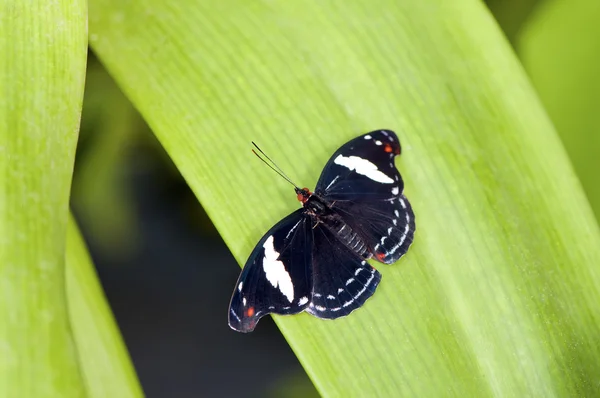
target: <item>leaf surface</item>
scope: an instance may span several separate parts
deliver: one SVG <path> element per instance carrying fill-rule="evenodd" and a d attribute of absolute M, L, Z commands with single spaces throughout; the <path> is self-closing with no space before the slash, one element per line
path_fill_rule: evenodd
<path fill-rule="evenodd" d="M 598 343 L 600 233 L 555 131 L 511 50 L 485 7 L 478 1 L 331 1 L 195 2 L 91 0 L 90 5 L 90 39 L 94 50 L 154 131 L 201 202 L 239 262 L 243 263 L 263 232 L 297 207 L 292 189 L 250 154 L 250 140 L 256 141 L 299 185 L 313 187 L 327 158 L 348 139 L 379 127 L 396 130 L 405 148 L 398 163 L 418 222 L 415 243 L 407 255 L 395 265 L 377 267 L 384 276 L 375 296 L 349 317 L 329 322 L 302 315 L 275 319 L 320 392 L 326 396 L 557 396 L 588 395 L 597 390 L 600 350 Z"/>

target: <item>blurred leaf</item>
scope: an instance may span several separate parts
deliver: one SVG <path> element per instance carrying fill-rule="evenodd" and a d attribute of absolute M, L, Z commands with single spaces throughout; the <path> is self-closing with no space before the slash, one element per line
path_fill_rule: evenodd
<path fill-rule="evenodd" d="M 297 372 L 275 380 L 271 380 L 271 384 L 265 394 L 266 397 L 279 398 L 319 398 L 320 396 L 318 392 L 312 384 L 307 379 L 305 373 Z"/>
<path fill-rule="evenodd" d="M 379 266 L 384 278 L 374 298 L 350 316 L 336 321 L 322 321 L 305 314 L 275 319 L 322 395 L 331 396 L 591 396 L 598 390 L 600 282 L 596 264 L 600 263 L 600 233 L 562 147 L 514 55 L 482 3 L 471 1 L 337 1 L 195 2 L 91 0 L 90 5 L 90 39 L 96 53 L 162 142 L 240 263 L 244 261 L 261 235 L 280 218 L 298 207 L 289 186 L 250 155 L 250 140 L 256 140 L 299 184 L 313 186 L 327 158 L 348 139 L 372 129 L 386 127 L 398 131 L 405 148 L 399 163 L 417 219 L 417 240 L 406 257 L 395 266 Z M 208 270 L 214 265 L 198 262 Z"/>
<path fill-rule="evenodd" d="M 509 40 L 514 43 L 523 25 L 527 23 L 529 17 L 540 4 L 545 2 L 547 0 L 485 0 L 486 3 L 506 35 Z"/>
<path fill-rule="evenodd" d="M 600 220 L 600 181 L 597 174 L 600 169 L 600 113 L 597 108 L 600 101 L 600 26 L 600 3 L 596 0 L 550 0 L 534 14 L 520 38 L 518 46 L 522 60 L 567 150 L 598 220 Z"/>
<path fill-rule="evenodd" d="M 86 5 L 84 1 L 23 2 L 2 0 L 0 4 L 0 126 L 0 324 L 0 397 L 76 397 L 84 395 L 85 386 L 79 372 L 77 354 L 72 338 L 66 304 L 64 277 L 64 256 L 69 194 L 83 93 L 87 50 Z"/>
<path fill-rule="evenodd" d="M 124 174 L 127 159 L 125 155 L 132 152 L 130 148 L 135 137 L 137 128 L 141 123 L 135 110 L 100 64 L 93 61 L 88 67 L 82 122 L 83 141 L 78 153 L 71 203 L 89 234 L 101 250 L 110 251 L 110 255 L 126 254 L 137 245 L 137 222 L 135 213 L 131 205 L 131 193 Z"/>
<path fill-rule="evenodd" d="M 106 302 L 104 295 L 88 253 L 74 220 L 71 218 L 67 228 L 66 274 L 69 311 L 83 375 L 87 389 L 87 397 L 92 398 L 118 397 L 122 398 L 143 396 L 133 368 L 109 307 Z"/>

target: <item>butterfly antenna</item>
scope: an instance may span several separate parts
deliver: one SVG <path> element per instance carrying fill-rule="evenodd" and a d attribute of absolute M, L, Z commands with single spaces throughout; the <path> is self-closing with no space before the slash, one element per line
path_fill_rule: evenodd
<path fill-rule="evenodd" d="M 267 160 L 266 160 L 262 157 L 253 149 L 252 150 L 253 153 L 262 161 L 269 167 L 287 181 L 291 184 L 297 189 L 299 189 L 296 184 L 294 184 L 290 178 L 277 166 L 275 162 L 274 162 L 260 149 L 256 143 L 252 142 L 254 146 Z M 269 162 L 267 162 L 268 159 Z"/>

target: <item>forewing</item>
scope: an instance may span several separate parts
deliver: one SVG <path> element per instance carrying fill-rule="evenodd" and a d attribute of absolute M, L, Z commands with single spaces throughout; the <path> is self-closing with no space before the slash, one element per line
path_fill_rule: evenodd
<path fill-rule="evenodd" d="M 307 307 L 310 300 L 312 288 L 312 270 L 311 266 L 312 252 L 312 233 L 309 218 L 304 213 L 304 209 L 299 209 L 282 220 L 269 230 L 260 240 L 247 261 L 236 284 L 229 307 L 229 326 L 236 331 L 245 332 L 252 332 L 260 318 L 270 313 L 281 314 L 295 314 L 301 312 Z"/>
<path fill-rule="evenodd" d="M 353 200 L 363 197 L 373 200 L 389 199 L 403 191 L 404 185 L 401 177 L 394 164 L 394 157 L 400 153 L 401 149 L 399 140 L 395 133 L 389 130 L 377 130 L 354 139 L 340 147 L 328 161 L 320 177 L 315 189 L 316 193 L 330 200 Z"/>
<path fill-rule="evenodd" d="M 374 294 L 375 290 L 381 279 L 380 273 L 363 259 L 343 245 L 323 224 L 317 224 L 313 230 L 314 235 L 313 268 L 313 289 L 311 301 L 306 311 L 319 318 L 332 319 L 347 315 L 364 304 L 366 300 Z"/>
<path fill-rule="evenodd" d="M 352 201 L 336 201 L 332 207 L 344 220 L 349 226 L 361 236 L 376 260 L 388 264 L 393 263 L 406 253 L 413 241 L 415 229 L 415 217 L 408 199 L 401 194 L 388 200 L 369 200 L 365 198 Z"/>
<path fill-rule="evenodd" d="M 408 249 L 413 240 L 415 228 L 415 217 L 408 199 L 403 195 L 404 183 L 394 163 L 394 157 L 401 152 L 400 142 L 395 133 L 389 130 L 377 130 L 354 139 L 342 146 L 329 160 L 314 191 L 332 204 L 332 208 L 338 212 L 349 226 L 361 236 L 376 260 L 388 264 L 397 261 Z"/>

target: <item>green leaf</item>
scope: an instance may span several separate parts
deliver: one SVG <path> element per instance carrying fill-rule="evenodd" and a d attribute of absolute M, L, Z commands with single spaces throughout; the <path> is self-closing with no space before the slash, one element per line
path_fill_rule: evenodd
<path fill-rule="evenodd" d="M 136 216 L 133 210 L 130 188 L 126 183 L 123 171 L 127 168 L 126 159 L 141 121 L 135 110 L 98 61 L 93 58 L 88 64 L 82 121 L 80 145 L 78 149 L 77 166 L 73 182 L 71 204 L 81 224 L 85 226 L 89 237 L 99 249 L 113 256 L 124 256 L 137 246 Z"/>
<path fill-rule="evenodd" d="M 547 1 L 530 19 L 519 37 L 518 46 L 521 58 L 563 142 L 595 213 L 600 221 L 600 185 L 598 179 L 600 144 L 600 114 L 596 106 L 600 101 L 600 80 L 598 72 L 600 68 L 600 26 L 597 22 L 600 18 L 600 4 L 597 0 Z"/>
<path fill-rule="evenodd" d="M 87 51 L 86 6 L 84 1 L 23 2 L 2 0 L 0 4 L 0 194 L 0 397 L 68 397 L 83 396 L 85 388 L 78 366 L 77 353 L 72 339 L 66 303 L 64 277 L 64 256 L 69 194 L 83 93 Z"/>
<path fill-rule="evenodd" d="M 405 151 L 397 164 L 406 181 L 406 191 L 417 216 L 417 239 L 408 254 L 394 266 L 378 266 L 384 277 L 376 295 L 351 316 L 334 321 L 322 321 L 305 314 L 275 319 L 322 395 L 333 396 L 591 396 L 597 391 L 600 362 L 599 333 L 600 233 L 562 147 L 521 68 L 489 13 L 480 2 L 431 0 L 416 2 L 379 1 L 196 2 L 91 0 L 90 5 L 90 39 L 94 50 L 150 125 L 201 202 L 237 259 L 242 264 L 261 235 L 280 218 L 298 207 L 289 186 L 250 155 L 250 139 L 258 142 L 294 180 L 312 187 L 329 155 L 348 139 L 372 129 L 386 127 L 398 131 Z"/>
<path fill-rule="evenodd" d="M 118 397 L 122 398 L 131 397 L 142 397 L 143 393 L 139 384 L 109 307 L 106 302 L 104 295 L 88 253 L 74 220 L 70 218 L 67 231 L 66 275 L 69 310 L 74 337 L 77 347 L 79 358 L 79 363 L 85 382 L 88 398 Z"/>
<path fill-rule="evenodd" d="M 527 23 L 530 16 L 539 4 L 545 2 L 545 0 L 486 0 L 485 2 L 501 27 L 508 40 L 512 43 L 516 40 L 523 25 Z"/>

